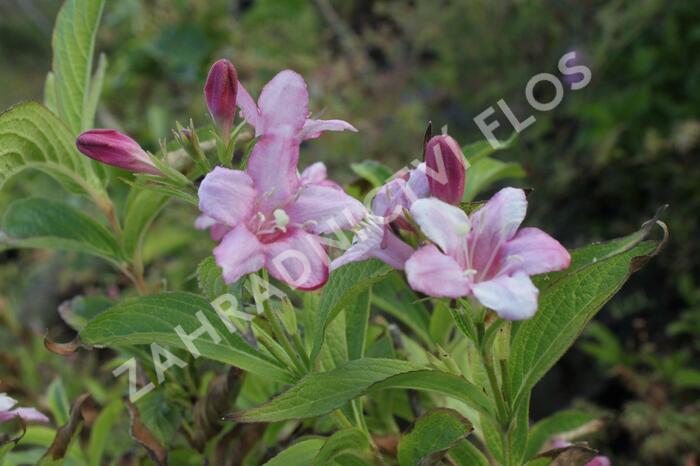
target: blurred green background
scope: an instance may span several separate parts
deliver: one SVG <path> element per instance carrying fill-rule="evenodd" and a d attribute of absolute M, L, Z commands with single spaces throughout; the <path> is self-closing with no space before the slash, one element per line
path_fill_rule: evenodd
<path fill-rule="evenodd" d="M 614 455 L 613 464 L 678 464 L 695 453 L 700 443 L 699 371 L 700 303 L 699 219 L 700 199 L 700 6 L 696 0 L 466 0 L 460 1 L 340 0 L 113 0 L 108 3 L 97 44 L 109 61 L 104 97 L 98 112 L 98 125 L 124 130 L 152 150 L 169 135 L 175 121 L 207 122 L 201 88 L 209 65 L 217 58 L 230 58 L 253 96 L 279 70 L 290 67 L 304 75 L 310 88 L 312 112 L 350 121 L 361 131 L 356 134 L 330 134 L 303 147 L 302 166 L 320 159 L 328 163 L 332 177 L 347 183 L 355 181 L 348 164 L 374 158 L 396 170 L 420 155 L 426 122 L 446 126 L 463 145 L 483 138 L 472 118 L 503 98 L 521 119 L 532 113 L 538 120 L 521 134 L 514 147 L 497 155 L 501 160 L 521 163 L 528 176 L 511 183 L 531 188 L 529 222 L 542 227 L 570 247 L 631 233 L 662 204 L 671 204 L 664 217 L 672 236 L 662 255 L 628 283 L 623 293 L 605 308 L 580 344 L 547 376 L 533 397 L 534 419 L 573 404 L 585 404 L 608 415 L 609 422 L 600 440 Z M 59 0 L 0 0 L 0 109 L 26 99 L 41 99 L 44 78 L 50 66 L 50 35 Z M 48 260 L 43 254 L 23 253 L 1 255 L 0 287 L 22 306 L 22 315 L 37 329 L 45 327 L 60 302 L 89 287 L 95 271 L 75 272 L 76 257 Z M 579 53 L 578 61 L 592 69 L 593 80 L 585 89 L 567 92 L 562 104 L 548 113 L 534 112 L 524 99 L 525 84 L 537 72 L 557 73 L 558 58 L 572 49 Z M 169 252 L 174 259 L 191 251 L 190 243 L 174 241 Z M 27 194 L 37 186 L 15 181 L 12 196 Z M 498 138 L 507 139 L 510 129 L 498 109 Z M 71 274 L 55 275 L 58 270 L 72 270 Z M 549 100 L 543 86 L 541 100 Z"/>

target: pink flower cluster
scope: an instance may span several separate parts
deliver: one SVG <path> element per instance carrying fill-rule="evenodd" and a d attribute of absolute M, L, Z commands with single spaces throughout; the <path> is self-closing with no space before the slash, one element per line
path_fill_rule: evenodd
<path fill-rule="evenodd" d="M 468 165 L 456 140 L 447 135 L 434 136 L 425 146 L 425 161 L 414 169 L 390 180 L 375 195 L 370 211 L 327 178 L 325 166 L 317 162 L 300 173 L 298 167 L 301 142 L 319 137 L 324 131 L 357 131 L 351 124 L 341 120 L 309 119 L 307 84 L 299 74 L 289 70 L 281 71 L 263 88 L 257 103 L 238 80 L 235 68 L 227 60 L 218 60 L 210 70 L 204 92 L 211 115 L 227 141 L 237 107 L 258 138 L 244 171 L 218 167 L 206 175 L 199 188 L 199 206 L 202 214 L 195 223 L 199 229 L 211 228 L 212 239 L 220 242 L 213 253 L 227 283 L 232 283 L 263 268 L 294 287 L 310 291 L 325 284 L 330 271 L 351 262 L 375 258 L 405 272 L 411 288 L 434 297 L 458 298 L 471 296 L 506 319 L 529 319 L 537 309 L 538 291 L 529 276 L 567 268 L 571 258 L 561 244 L 538 228 L 519 228 L 526 215 L 527 201 L 522 189 L 504 188 L 469 216 L 459 206 L 463 196 Z M 150 158 L 130 137 L 108 130 L 93 130 L 78 137 L 77 148 L 92 158 L 133 171 L 160 174 Z M 322 235 L 357 228 L 354 244 L 330 264 Z"/>

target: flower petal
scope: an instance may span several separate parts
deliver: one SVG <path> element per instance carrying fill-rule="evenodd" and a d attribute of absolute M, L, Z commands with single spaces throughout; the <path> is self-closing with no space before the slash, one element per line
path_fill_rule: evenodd
<path fill-rule="evenodd" d="M 522 228 L 514 238 L 506 243 L 500 252 L 503 270 L 509 273 L 516 271 L 522 271 L 529 275 L 533 275 L 566 269 L 570 265 L 571 257 L 567 250 L 556 240 L 538 228 Z"/>
<path fill-rule="evenodd" d="M 305 230 L 317 234 L 338 232 L 352 227 L 365 217 L 367 211 L 362 203 L 340 190 L 330 187 L 319 185 L 308 185 L 301 188 L 296 199 L 284 208 L 293 224 L 303 225 Z"/>
<path fill-rule="evenodd" d="M 509 320 L 521 320 L 530 318 L 536 313 L 539 292 L 530 279 L 528 275 L 521 271 L 512 276 L 503 275 L 490 280 L 475 284 L 472 288 L 474 294 L 481 304 L 495 311 L 501 318 Z"/>
<path fill-rule="evenodd" d="M 447 254 L 461 261 L 461 253 L 466 245 L 467 234 L 470 230 L 470 222 L 468 216 L 461 209 L 434 198 L 418 199 L 411 207 L 411 214 L 427 237 L 434 242 Z"/>
<path fill-rule="evenodd" d="M 469 280 L 456 260 L 440 251 L 435 245 L 427 245 L 417 250 L 405 264 L 406 275 L 411 288 L 431 296 L 456 298 L 468 295 L 470 291 L 470 285 Z"/>
<path fill-rule="evenodd" d="M 265 135 L 257 143 L 251 153 L 246 171 L 254 181 L 254 185 L 259 197 L 259 209 L 267 216 L 275 209 L 282 206 L 288 202 L 296 192 L 300 184 L 299 175 L 297 171 L 297 166 L 299 155 L 299 146 L 292 138 L 279 136 Z"/>
<path fill-rule="evenodd" d="M 27 422 L 49 422 L 49 418 L 42 413 L 37 410 L 33 408 L 17 408 L 11 412 L 22 419 Z"/>
<path fill-rule="evenodd" d="M 256 197 L 256 193 L 251 178 L 244 172 L 216 166 L 203 180 L 198 191 L 200 210 L 209 217 L 220 223 L 230 226 L 235 226 L 249 218 L 252 214 Z"/>
<path fill-rule="evenodd" d="M 213 241 L 220 241 L 226 233 L 230 232 L 230 227 L 224 224 L 218 222 L 212 218 L 205 215 L 200 215 L 195 221 L 195 228 L 201 230 L 210 229 L 210 235 Z"/>
<path fill-rule="evenodd" d="M 426 163 L 424 162 L 416 166 L 415 169 L 411 170 L 408 181 L 409 192 L 415 197 L 408 199 L 411 203 L 418 199 L 426 198 L 430 196 L 430 191 L 429 180 L 427 173 Z"/>
<path fill-rule="evenodd" d="M 260 136 L 262 128 L 260 126 L 260 112 L 254 100 L 244 87 L 240 81 L 238 83 L 238 92 L 236 102 L 236 104 L 240 109 L 241 114 L 245 121 L 256 129 L 256 136 Z"/>
<path fill-rule="evenodd" d="M 325 131 L 343 131 L 347 130 L 357 132 L 357 130 L 354 126 L 347 122 L 342 120 L 336 120 L 306 119 L 300 134 L 299 136 L 301 140 L 313 139 L 317 138 Z"/>
<path fill-rule="evenodd" d="M 294 230 L 279 240 L 265 245 L 266 266 L 272 276 L 287 283 L 292 287 L 304 290 L 311 290 L 319 288 L 327 281 L 329 273 L 328 266 L 328 257 L 322 245 L 319 237 L 300 230 Z"/>
<path fill-rule="evenodd" d="M 525 217 L 527 208 L 527 201 L 523 189 L 505 188 L 495 194 L 485 205 L 470 216 L 472 224 L 472 230 L 469 247 L 473 258 L 472 266 L 481 272 L 489 268 L 500 247 L 507 241 L 513 238 Z"/>
<path fill-rule="evenodd" d="M 352 262 L 359 262 L 370 259 L 375 258 L 398 270 L 403 270 L 406 262 L 410 257 L 414 251 L 411 247 L 400 239 L 381 223 L 370 219 L 364 226 L 355 236 L 353 243 L 342 255 L 334 260 L 330 266 L 331 271 Z"/>
<path fill-rule="evenodd" d="M 308 115 L 308 93 L 306 84 L 302 76 L 292 70 L 284 70 L 276 75 L 263 89 L 258 101 L 258 105 L 261 115 L 262 129 L 260 133 L 264 135 L 276 133 L 281 130 L 285 133 L 289 130 L 295 135 L 301 131 Z"/>
<path fill-rule="evenodd" d="M 317 162 L 307 167 L 302 173 L 301 176 L 301 180 L 302 184 L 319 184 L 327 179 L 327 168 L 323 162 Z"/>
<path fill-rule="evenodd" d="M 258 240 L 256 236 L 248 230 L 245 226 L 242 225 L 235 228 L 227 234 L 213 252 L 216 262 L 223 270 L 223 276 L 224 280 L 228 285 L 236 282 L 242 277 L 247 274 L 256 272 L 264 266 L 265 262 L 265 256 L 263 250 L 263 246 Z"/>
<path fill-rule="evenodd" d="M 14 407 L 17 403 L 18 402 L 14 399 L 8 396 L 4 393 L 0 393 L 0 412 L 8 411 Z"/>

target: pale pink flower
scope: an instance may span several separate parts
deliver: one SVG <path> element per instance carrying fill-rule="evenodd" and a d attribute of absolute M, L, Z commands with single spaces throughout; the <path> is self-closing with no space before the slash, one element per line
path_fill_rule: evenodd
<path fill-rule="evenodd" d="M 259 102 L 261 108 L 246 106 L 245 90 L 239 88 L 239 105 L 243 105 L 245 119 L 255 126 L 260 138 L 252 151 L 245 172 L 218 167 L 206 176 L 199 189 L 200 209 L 204 214 L 197 222 L 199 227 L 212 226 L 212 235 L 223 239 L 214 252 L 217 264 L 222 267 L 225 281 L 231 283 L 264 267 L 275 277 L 299 289 L 314 289 L 323 285 L 328 277 L 328 262 L 320 235 L 350 228 L 366 215 L 366 210 L 360 202 L 349 196 L 337 185 L 327 180 L 325 166 L 315 163 L 300 175 L 297 170 L 300 139 L 307 115 L 308 96 L 304 81 L 298 74 L 288 71 L 277 75 L 264 89 Z"/>
<path fill-rule="evenodd" d="M 238 86 L 237 104 L 244 119 L 255 128 L 255 136 L 265 136 L 279 134 L 292 138 L 300 142 L 304 140 L 317 138 L 325 131 L 358 131 L 351 124 L 342 120 L 322 120 L 309 118 L 308 101 L 309 97 L 306 83 L 298 73 L 290 70 L 284 70 L 279 73 L 264 87 L 256 104 L 251 96 L 239 81 Z"/>
<path fill-rule="evenodd" d="M 423 163 L 403 176 L 394 178 L 380 188 L 372 201 L 372 214 L 366 218 L 361 229 L 356 233 L 353 243 L 343 254 L 331 263 L 331 271 L 352 262 L 358 262 L 374 258 L 382 261 L 394 268 L 402 270 L 406 261 L 415 250 L 407 244 L 394 233 L 388 225 L 392 224 L 409 231 L 413 229 L 406 220 L 404 212 L 417 200 L 430 196 L 428 181 L 425 171 L 425 164 Z"/>
<path fill-rule="evenodd" d="M 93 129 L 83 133 L 77 138 L 76 145 L 79 151 L 85 155 L 97 161 L 133 172 L 138 172 L 161 176 L 161 173 L 138 143 L 128 136 L 112 129 Z"/>
<path fill-rule="evenodd" d="M 33 408 L 15 408 L 17 401 L 3 393 L 0 393 L 0 424 L 4 423 L 16 418 L 20 418 L 27 422 L 49 422 L 48 418 L 37 410 Z"/>
<path fill-rule="evenodd" d="M 417 200 L 411 207 L 411 214 L 425 235 L 433 244 L 426 245 L 417 250 L 406 263 L 405 267 L 408 280 L 413 289 L 435 297 L 457 298 L 473 295 L 484 306 L 495 311 L 504 319 L 519 320 L 531 317 L 537 309 L 538 291 L 528 276 L 564 269 L 570 265 L 570 256 L 560 243 L 536 227 L 517 230 L 525 217 L 527 206 L 525 194 L 521 189 L 505 188 L 492 197 L 484 206 L 469 216 L 460 209 L 434 198 Z"/>

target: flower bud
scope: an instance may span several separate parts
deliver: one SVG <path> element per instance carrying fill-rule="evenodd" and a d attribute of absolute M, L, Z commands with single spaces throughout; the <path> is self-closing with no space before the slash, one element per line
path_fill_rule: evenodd
<path fill-rule="evenodd" d="M 443 201 L 457 206 L 461 202 L 465 187 L 465 173 L 468 165 L 457 142 L 452 137 L 445 135 L 439 135 L 431 138 L 427 143 L 425 153 L 426 172 L 431 195 Z"/>
<path fill-rule="evenodd" d="M 222 132 L 222 136 L 227 139 L 231 131 L 235 114 L 238 83 L 237 73 L 234 66 L 227 59 L 220 59 L 212 65 L 208 75 L 204 90 L 208 108 L 212 116 Z"/>
<path fill-rule="evenodd" d="M 91 158 L 100 162 L 134 172 L 146 173 L 156 175 L 161 175 L 147 153 L 142 149 L 138 143 L 131 138 L 117 131 L 108 129 L 94 129 L 83 133 L 77 138 L 76 145 L 79 151 Z"/>

